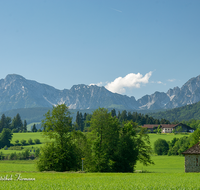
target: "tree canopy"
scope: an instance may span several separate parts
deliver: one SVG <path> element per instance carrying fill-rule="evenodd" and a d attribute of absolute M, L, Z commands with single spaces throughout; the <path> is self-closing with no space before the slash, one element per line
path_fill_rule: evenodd
<path fill-rule="evenodd" d="M 100 108 L 94 111 L 90 118 L 86 133 L 82 133 L 80 127 L 80 131 L 76 131 L 76 125 L 73 129 L 72 120 L 68 107 L 64 104 L 53 107 L 52 111 L 48 111 L 45 115 L 45 119 L 41 122 L 44 128 L 44 135 L 48 138 L 53 140 L 42 147 L 39 159 L 37 163 L 40 171 L 49 170 L 59 171 L 76 170 L 81 170 L 81 158 L 85 158 L 84 165 L 85 170 L 92 172 L 133 172 L 137 161 L 139 161 L 146 165 L 154 163 L 150 158 L 151 148 L 146 129 L 140 128 L 135 122 L 123 120 L 121 124 L 119 120 L 113 113 L 109 113 L 107 109 L 103 108 Z M 81 114 L 77 113 L 77 118 L 76 123 L 80 123 L 82 119 L 80 118 L 88 119 L 88 115 L 84 114 L 84 118 Z M 125 111 L 122 115 L 125 115 Z"/>
<path fill-rule="evenodd" d="M 42 125 L 45 126 L 45 131 L 43 132 L 45 137 L 54 140 L 50 142 L 45 144 L 45 146 L 41 148 L 41 153 L 40 158 L 37 163 L 37 165 L 40 171 L 49 170 L 58 171 L 77 170 L 79 167 L 79 161 L 77 160 L 80 160 L 79 155 L 77 155 L 76 147 L 72 142 L 70 131 L 72 130 L 72 118 L 70 117 L 70 113 L 67 106 L 64 104 L 60 105 L 54 106 L 51 112 L 50 110 L 45 114 L 45 118 L 42 122 Z"/>

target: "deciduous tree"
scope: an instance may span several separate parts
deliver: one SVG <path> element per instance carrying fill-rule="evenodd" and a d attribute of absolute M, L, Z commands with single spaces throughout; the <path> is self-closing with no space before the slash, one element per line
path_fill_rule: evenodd
<path fill-rule="evenodd" d="M 51 112 L 50 110 L 45 114 L 45 118 L 42 122 L 42 125 L 45 126 L 45 131 L 43 132 L 46 137 L 53 140 L 52 142 L 48 143 L 43 147 L 41 148 L 41 152 L 40 157 L 37 163 L 37 165 L 40 171 L 48 170 L 49 171 L 61 171 L 76 170 L 80 168 L 79 162 L 77 161 L 81 159 L 80 157 L 77 153 L 77 148 L 72 142 L 70 131 L 72 130 L 72 118 L 70 117 L 70 113 L 67 106 L 64 104 L 60 105 L 54 106 Z"/>

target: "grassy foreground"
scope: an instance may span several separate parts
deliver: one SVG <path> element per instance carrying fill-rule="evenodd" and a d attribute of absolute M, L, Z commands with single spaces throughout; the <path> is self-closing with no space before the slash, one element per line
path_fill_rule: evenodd
<path fill-rule="evenodd" d="M 21 178 L 35 178 L 35 181 L 0 181 L 1 186 L 0 187 L 2 189 L 38 189 L 38 190 L 42 189 L 46 190 L 57 189 L 66 189 L 70 190 L 83 189 L 96 189 L 98 190 L 103 189 L 107 190 L 136 189 L 195 189 L 199 189 L 200 185 L 200 175 L 196 173 L 192 174 L 192 173 L 187 174 L 185 173 L 123 173 L 62 173 L 48 172 L 44 173 L 32 172 L 26 173 L 21 173 Z M 8 179 L 12 174 L 13 176 L 17 173 L 10 172 L 4 173 L 0 172 L 0 176 L 4 176 L 7 175 Z"/>
<path fill-rule="evenodd" d="M 38 172 L 34 160 L 12 160 L 14 161 L 6 160 L 0 160 L 0 177 L 4 178 L 7 174 L 7 178 L 14 177 L 17 173 L 17 175 L 21 174 L 21 178 L 35 178 L 35 181 L 18 181 L 14 180 L 10 181 L 0 181 L 0 189 L 27 189 L 25 190 L 32 189 L 44 189 L 52 190 L 63 189 L 74 190 L 79 189 L 83 190 L 87 189 L 104 190 L 115 189 L 119 190 L 124 189 L 137 189 L 178 189 L 200 189 L 200 174 L 196 173 L 184 173 L 184 156 L 152 156 L 152 159 L 155 163 L 155 165 L 148 166 L 144 166 L 138 162 L 136 169 L 138 172 L 142 171 L 146 171 L 147 173 L 93 173 L 53 172 Z M 40 133 L 24 133 L 20 134 L 14 134 L 13 137 L 15 139 L 19 139 L 38 138 L 44 143 L 45 141 L 42 137 Z M 175 137 L 179 138 L 184 135 L 163 135 L 150 134 L 151 146 L 157 138 L 163 138 L 167 140 L 171 140 Z"/>
<path fill-rule="evenodd" d="M 22 178 L 35 178 L 35 181 L 0 181 L 0 189 L 49 189 L 47 190 L 56 189 L 98 189 L 106 189 L 104 190 L 111 189 L 152 189 L 200 189 L 200 175 L 197 173 L 184 173 L 184 157 L 176 156 L 153 156 L 152 158 L 156 164 L 152 166 L 145 167 L 138 163 L 135 170 L 148 170 L 150 173 L 89 173 L 49 172 L 38 172 L 36 168 L 35 161 L 30 160 L 22 161 L 0 161 L 0 177 L 4 177 L 7 175 L 8 179 L 11 175 L 13 176 L 20 172 Z"/>

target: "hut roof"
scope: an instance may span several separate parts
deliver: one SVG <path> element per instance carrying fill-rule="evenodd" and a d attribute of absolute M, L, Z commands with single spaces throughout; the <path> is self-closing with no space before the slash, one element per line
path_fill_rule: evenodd
<path fill-rule="evenodd" d="M 182 154 L 200 154 L 200 142 L 198 142 L 198 143 L 194 145 L 190 148 L 183 152 Z"/>

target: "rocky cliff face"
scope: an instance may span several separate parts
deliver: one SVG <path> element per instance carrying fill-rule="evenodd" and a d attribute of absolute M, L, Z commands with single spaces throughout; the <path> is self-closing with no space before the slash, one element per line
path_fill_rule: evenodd
<path fill-rule="evenodd" d="M 172 89 L 169 89 L 167 93 L 161 92 L 155 92 L 154 94 L 145 96 L 136 101 L 134 97 L 130 97 L 110 92 L 104 87 L 99 87 L 94 85 L 90 86 L 82 84 L 80 85 L 75 85 L 69 90 L 59 90 L 52 87 L 48 85 L 38 83 L 37 81 L 28 80 L 21 76 L 13 74 L 14 75 L 9 75 L 4 79 L 0 79 L 0 111 L 4 111 L 19 108 L 44 107 L 51 107 L 58 104 L 64 103 L 71 109 L 95 109 L 99 107 L 111 108 L 128 109 L 136 110 L 139 109 L 146 109 L 150 110 L 161 109 L 169 109 L 178 107 L 194 103 L 200 101 L 200 76 L 191 79 L 180 88 L 176 87 Z"/>
<path fill-rule="evenodd" d="M 53 107 L 51 106 L 64 103 L 71 109 L 94 109 L 100 107 L 104 107 L 108 108 L 117 107 L 123 109 L 137 109 L 137 103 L 134 97 L 130 97 L 117 94 L 113 93 L 109 91 L 104 87 L 99 87 L 94 85 L 90 86 L 81 84 L 82 85 L 74 85 L 70 90 L 64 89 L 66 90 L 58 90 L 50 86 L 43 84 L 38 83 L 35 81 L 27 80 L 23 77 L 18 75 L 9 75 L 4 79 L 0 79 L 0 111 L 4 111 L 12 109 L 20 108 L 43 107 Z"/>
<path fill-rule="evenodd" d="M 186 105 L 195 103 L 199 101 L 200 101 L 200 75 L 196 77 L 191 79 L 182 86 L 181 88 L 177 87 L 168 90 L 167 93 L 165 93 L 155 92 L 154 94 L 145 96 L 138 100 L 138 101 L 140 104 L 139 108 L 142 109 L 142 108 L 149 109 L 153 109 L 151 110 L 158 109 L 170 109 L 183 106 Z"/>

